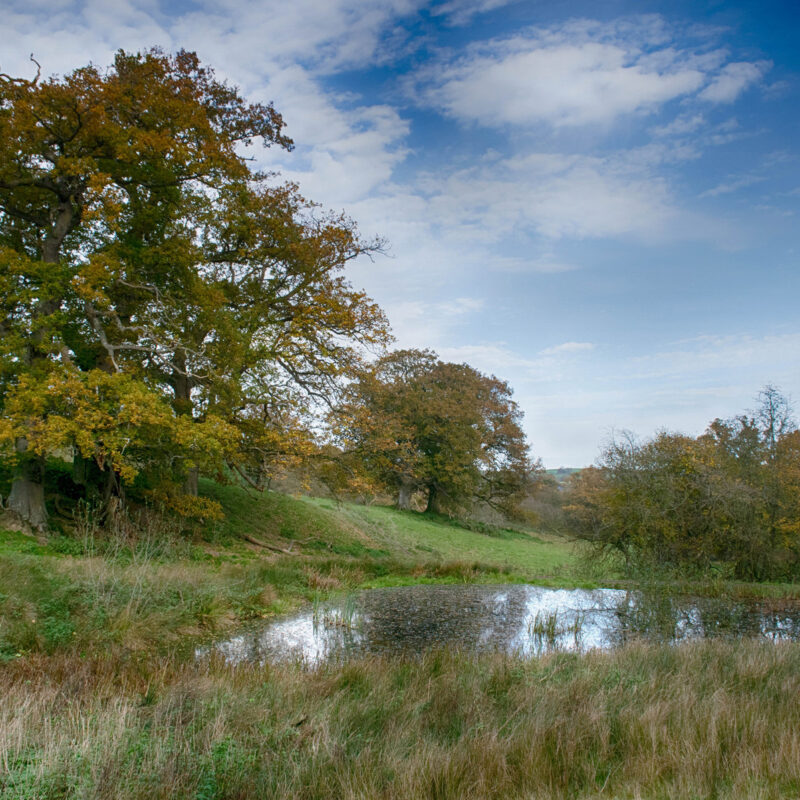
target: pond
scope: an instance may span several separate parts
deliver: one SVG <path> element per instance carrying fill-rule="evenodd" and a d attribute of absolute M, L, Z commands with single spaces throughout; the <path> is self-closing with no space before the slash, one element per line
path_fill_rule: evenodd
<path fill-rule="evenodd" d="M 530 657 L 557 650 L 585 650 L 615 647 L 635 639 L 675 643 L 695 638 L 716 636 L 800 640 L 800 605 L 769 602 L 735 602 L 728 599 L 688 598 L 612 589 L 553 589 L 530 585 L 419 585 L 406 587 L 368 590 L 334 601 L 319 604 L 284 619 L 274 621 L 197 651 L 199 658 L 215 650 L 231 663 L 298 660 L 312 666 L 362 655 L 414 655 L 432 647 L 441 646 L 476 652 L 500 651 Z"/>

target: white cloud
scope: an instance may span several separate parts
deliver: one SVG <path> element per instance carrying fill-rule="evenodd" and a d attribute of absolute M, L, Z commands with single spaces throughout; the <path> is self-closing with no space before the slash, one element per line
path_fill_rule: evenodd
<path fill-rule="evenodd" d="M 615 158 L 601 158 L 534 153 L 527 156 L 514 157 L 488 166 L 481 165 L 444 176 L 439 174 L 421 182 L 421 191 L 431 192 L 428 200 L 431 217 L 460 240 L 486 244 L 525 230 L 553 239 L 568 237 L 582 238 L 633 235 L 647 238 L 658 237 L 677 215 L 666 182 L 635 162 L 630 164 Z"/>
<path fill-rule="evenodd" d="M 700 198 L 713 197 L 734 193 L 740 189 L 745 188 L 766 180 L 765 176 L 751 175 L 746 175 L 739 177 L 731 177 L 731 179 L 703 192 L 699 196 Z"/>
<path fill-rule="evenodd" d="M 513 372 L 528 374 L 539 371 L 542 363 L 536 359 L 531 359 L 514 352 L 504 343 L 489 343 L 485 344 L 464 345 L 440 348 L 439 355 L 444 360 L 459 363 L 467 363 L 484 373 L 495 374 L 504 379 Z"/>
<path fill-rule="evenodd" d="M 440 342 L 445 341 L 455 328 L 459 326 L 462 318 L 480 311 L 484 306 L 484 302 L 481 298 L 460 297 L 442 302 L 408 301 L 383 303 L 400 348 L 436 348 Z"/>
<path fill-rule="evenodd" d="M 606 25 L 583 20 L 552 29 L 534 29 L 524 35 L 494 40 L 473 49 L 464 57 L 418 75 L 417 95 L 421 101 L 463 121 L 475 121 L 489 126 L 546 123 L 556 126 L 570 126 L 611 123 L 621 115 L 654 110 L 669 101 L 696 91 L 705 81 L 702 63 L 693 54 L 681 52 L 669 47 L 645 51 L 644 44 L 665 39 L 663 22 L 657 18 L 647 17 L 634 21 Z"/>
<path fill-rule="evenodd" d="M 507 125 L 529 127 L 540 124 L 558 127 L 597 125 L 608 126 L 624 115 L 654 113 L 670 101 L 694 96 L 711 103 L 729 103 L 772 68 L 769 60 L 728 62 L 729 53 L 723 49 L 708 49 L 708 36 L 698 48 L 690 37 L 681 44 L 678 30 L 671 29 L 662 17 L 649 15 L 603 23 L 590 20 L 576 20 L 549 28 L 533 28 L 512 37 L 494 39 L 471 47 L 457 57 L 445 56 L 438 65 L 420 70 L 410 88 L 417 100 L 461 121 L 495 127 Z M 652 130 L 657 137 L 691 133 L 705 122 L 701 115 L 688 113 Z"/>
<path fill-rule="evenodd" d="M 657 126 L 651 129 L 651 133 L 658 137 L 668 137 L 686 135 L 694 132 L 700 128 L 705 124 L 705 118 L 700 114 L 695 114 L 691 115 L 681 115 L 677 117 L 671 122 L 662 126 Z"/>
<path fill-rule="evenodd" d="M 551 382 L 560 378 L 565 370 L 569 371 L 575 368 L 575 355 L 591 352 L 595 347 L 594 343 L 571 341 L 542 349 L 533 357 L 524 355 L 504 342 L 495 342 L 444 347 L 440 348 L 440 355 L 450 361 L 466 362 L 484 372 L 498 374 L 505 378 L 514 375 L 514 383 L 521 385 L 531 381 L 538 382 Z"/>
<path fill-rule="evenodd" d="M 758 337 L 749 334 L 733 335 L 706 335 L 676 342 L 671 349 L 630 359 L 631 376 L 640 379 L 693 378 L 699 374 L 712 377 L 715 372 L 730 370 L 760 375 L 759 383 L 780 382 L 786 375 L 796 375 L 800 365 L 800 333 L 788 333 Z"/>
<path fill-rule="evenodd" d="M 745 90 L 760 79 L 773 65 L 768 61 L 759 61 L 757 62 L 735 62 L 725 65 L 708 86 L 698 95 L 700 99 L 713 103 L 731 103 Z"/>
<path fill-rule="evenodd" d="M 445 71 L 441 85 L 426 92 L 426 101 L 441 107 L 448 113 L 463 120 L 475 120 L 487 125 L 549 123 L 556 126 L 565 125 L 607 124 L 622 114 L 651 109 L 662 103 L 690 92 L 702 83 L 702 74 L 694 70 L 685 70 L 670 74 L 646 72 L 636 65 L 626 66 L 626 54 L 622 49 L 603 44 L 586 44 L 581 46 L 565 45 L 479 58 Z"/>
<path fill-rule="evenodd" d="M 443 16 L 447 18 L 448 24 L 456 26 L 468 24 L 475 16 L 512 4 L 516 0 L 448 0 L 450 1 L 431 7 L 431 14 L 435 16 Z"/>
<path fill-rule="evenodd" d="M 540 351 L 540 355 L 556 355 L 578 353 L 590 351 L 594 349 L 595 345 L 589 342 L 577 342 L 571 341 L 554 346 L 545 349 Z"/>
<path fill-rule="evenodd" d="M 175 25 L 176 36 L 183 40 L 206 43 L 213 51 L 214 63 L 236 63 L 240 73 L 250 65 L 258 66 L 267 60 L 274 63 L 300 63 L 317 71 L 329 72 L 366 65 L 385 58 L 386 32 L 393 30 L 393 23 L 399 18 L 413 13 L 423 4 L 423 0 L 297 0 L 291 3 L 274 0 L 253 3 L 248 0 L 206 0 L 197 10 L 180 16 Z"/>

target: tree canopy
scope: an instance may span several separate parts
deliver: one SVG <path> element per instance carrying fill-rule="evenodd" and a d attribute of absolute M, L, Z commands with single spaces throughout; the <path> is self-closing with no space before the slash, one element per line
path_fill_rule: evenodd
<path fill-rule="evenodd" d="M 796 578 L 800 570 L 800 439 L 787 400 L 775 387 L 767 386 L 760 394 L 756 410 L 728 420 L 715 419 L 699 438 L 664 431 L 642 442 L 629 435 L 618 436 L 606 449 L 598 467 L 583 471 L 574 479 L 568 502 L 575 532 L 601 547 L 621 554 L 629 565 L 729 572 L 740 579 Z"/>
<path fill-rule="evenodd" d="M 426 494 L 428 510 L 438 512 L 460 510 L 478 501 L 509 510 L 524 489 L 532 467 L 521 423 L 522 415 L 507 384 L 494 377 L 486 376 L 468 365 L 442 362 L 429 350 L 398 350 L 383 357 L 350 388 L 345 402 L 336 412 L 337 443 L 378 484 L 396 495 L 399 508 L 409 508 L 413 494 L 419 490 Z"/>
<path fill-rule="evenodd" d="M 340 378 L 356 376 L 362 345 L 385 345 L 388 328 L 381 310 L 347 281 L 341 270 L 350 259 L 379 250 L 380 241 L 365 242 L 347 217 L 323 213 L 291 184 L 275 184 L 270 176 L 252 170 L 240 147 L 254 143 L 291 149 L 280 114 L 270 105 L 250 104 L 187 51 L 172 56 L 153 50 L 135 55 L 120 51 L 106 71 L 89 65 L 63 77 L 23 79 L 0 75 L 0 440 L 3 456 L 17 465 L 8 505 L 34 525 L 44 526 L 43 459 L 49 453 L 73 450 L 76 479 L 101 495 L 108 510 L 138 475 L 147 473 L 149 484 L 162 499 L 187 507 L 182 498 L 196 494 L 196 470 L 221 471 L 227 464 L 255 483 L 275 459 L 290 458 L 309 446 L 303 418 L 317 398 L 329 399 Z"/>

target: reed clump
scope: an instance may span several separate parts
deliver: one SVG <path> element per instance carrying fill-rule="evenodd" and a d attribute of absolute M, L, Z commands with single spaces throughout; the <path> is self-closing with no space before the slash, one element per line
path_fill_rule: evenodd
<path fill-rule="evenodd" d="M 133 655 L 125 660 L 60 654 L 15 660 L 1 667 L 4 691 L 0 699 L 0 798 L 229 798 L 599 798 L 797 798 L 800 786 L 800 645 L 789 643 L 703 641 L 678 647 L 635 644 L 613 652 L 559 653 L 528 661 L 505 656 L 474 656 L 438 650 L 415 659 L 369 659 L 310 671 L 298 666 L 228 666 L 216 660 L 192 663 Z"/>

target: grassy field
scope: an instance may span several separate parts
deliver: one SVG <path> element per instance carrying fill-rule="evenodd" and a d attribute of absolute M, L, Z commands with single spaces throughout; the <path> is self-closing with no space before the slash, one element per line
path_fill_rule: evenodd
<path fill-rule="evenodd" d="M 108 537 L 93 529 L 90 519 L 67 535 L 55 535 L 41 541 L 18 532 L 0 530 L 0 661 L 32 654 L 63 651 L 90 653 L 98 649 L 169 652 L 194 638 L 213 636 L 252 619 L 274 616 L 326 594 L 362 587 L 416 582 L 507 581 L 577 582 L 581 576 L 578 552 L 567 541 L 494 528 L 471 530 L 443 518 L 436 521 L 418 514 L 291 497 L 275 493 L 259 494 L 233 486 L 221 487 L 208 483 L 203 489 L 222 502 L 227 514 L 223 522 L 187 531 L 158 520 L 129 536 Z"/>
<path fill-rule="evenodd" d="M 412 799 L 519 798 L 731 798 L 752 800 L 797 797 L 800 792 L 800 645 L 702 642 L 677 648 L 634 646 L 610 653 L 558 654 L 527 662 L 502 656 L 471 658 L 451 652 L 432 652 L 417 660 L 369 660 L 307 672 L 295 667 L 235 668 L 163 660 L 157 663 L 62 656 L 17 660 L 5 668 L 0 706 L 0 797 L 4 800 L 178 798 Z"/>
<path fill-rule="evenodd" d="M 111 537 L 99 534 L 87 517 L 77 528 L 39 540 L 18 532 L 0 529 L 0 800 L 187 798 L 198 800 L 246 798 L 737 798 L 796 798 L 800 792 L 800 644 L 701 642 L 679 647 L 632 645 L 610 653 L 555 654 L 527 662 L 513 657 L 431 652 L 418 659 L 368 659 L 311 671 L 298 665 L 229 667 L 216 661 L 195 662 L 192 645 L 255 619 L 269 618 L 330 594 L 362 587 L 419 582 L 497 582 L 526 580 L 565 586 L 606 582 L 572 542 L 539 533 L 464 524 L 431 516 L 205 484 L 203 491 L 221 501 L 227 513 L 224 522 L 186 528 L 154 518 L 142 529 Z M 796 595 L 797 587 L 707 586 L 708 593 Z"/>

